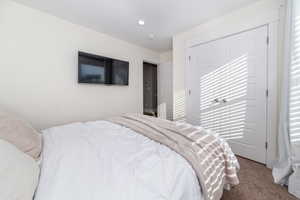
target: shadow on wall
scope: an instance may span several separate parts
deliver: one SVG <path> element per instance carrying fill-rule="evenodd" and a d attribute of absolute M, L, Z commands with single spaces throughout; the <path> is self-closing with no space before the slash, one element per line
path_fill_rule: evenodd
<path fill-rule="evenodd" d="M 173 116 L 173 120 L 176 121 L 184 122 L 186 121 L 185 114 L 185 92 L 186 91 L 182 90 L 177 92 L 174 94 L 174 102 L 173 109 L 174 111 Z"/>
<path fill-rule="evenodd" d="M 200 77 L 200 83 L 194 83 L 199 84 L 200 92 L 196 98 L 200 98 L 200 105 L 193 105 L 195 109 L 199 109 L 200 117 L 200 125 L 206 128 L 218 132 L 224 139 L 238 139 L 243 138 L 246 128 L 247 106 L 248 84 L 249 75 L 248 68 L 248 54 L 244 54 L 218 67 L 214 70 Z M 174 121 L 186 122 L 185 101 L 185 91 L 180 91 L 175 94 L 174 101 Z"/>

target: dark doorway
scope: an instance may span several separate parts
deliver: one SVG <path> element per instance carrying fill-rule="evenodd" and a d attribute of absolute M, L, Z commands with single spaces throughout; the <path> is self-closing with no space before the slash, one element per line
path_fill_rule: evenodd
<path fill-rule="evenodd" d="M 143 111 L 145 115 L 149 115 L 157 117 L 157 65 L 144 62 L 143 65 L 143 104 L 144 108 Z"/>

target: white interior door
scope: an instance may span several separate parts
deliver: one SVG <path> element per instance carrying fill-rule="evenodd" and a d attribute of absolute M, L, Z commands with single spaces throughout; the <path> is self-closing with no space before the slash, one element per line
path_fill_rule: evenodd
<path fill-rule="evenodd" d="M 197 124 L 217 132 L 228 141 L 235 153 L 239 155 L 262 163 L 266 162 L 266 111 L 267 71 L 267 46 L 268 30 L 267 25 L 259 28 L 214 41 L 193 47 L 188 50 L 188 64 L 186 72 L 187 102 L 186 111 L 187 121 L 193 124 Z"/>

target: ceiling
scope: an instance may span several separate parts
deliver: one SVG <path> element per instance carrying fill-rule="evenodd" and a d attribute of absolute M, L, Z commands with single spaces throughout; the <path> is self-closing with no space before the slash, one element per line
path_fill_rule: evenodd
<path fill-rule="evenodd" d="M 166 51 L 172 49 L 172 36 L 178 33 L 186 30 L 204 22 L 212 18 L 220 16 L 234 10 L 248 5 L 259 0 L 14 0 L 26 5 L 49 13 L 77 24 L 85 26 L 95 30 L 138 45 L 147 48 L 160 52 Z M 145 21 L 145 26 L 139 26 L 138 22 L 139 18 Z M 148 36 L 152 34 L 154 35 L 153 40 Z"/>

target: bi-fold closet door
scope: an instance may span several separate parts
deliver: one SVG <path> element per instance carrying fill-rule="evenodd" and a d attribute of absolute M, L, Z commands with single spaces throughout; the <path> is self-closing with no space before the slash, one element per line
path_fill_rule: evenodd
<path fill-rule="evenodd" d="M 239 155 L 262 163 L 266 163 L 266 136 L 267 100 L 266 96 L 267 88 L 268 27 L 264 26 L 258 28 L 213 41 L 193 46 L 188 49 L 187 56 L 186 79 L 186 115 L 187 121 L 193 124 L 202 126 L 217 132 L 228 141 L 234 152 Z"/>

